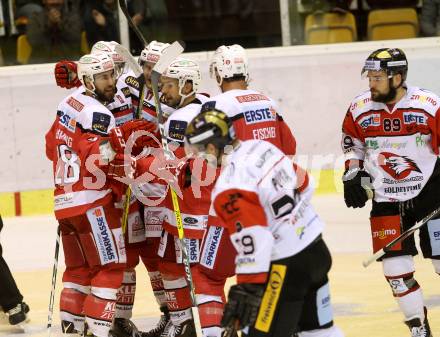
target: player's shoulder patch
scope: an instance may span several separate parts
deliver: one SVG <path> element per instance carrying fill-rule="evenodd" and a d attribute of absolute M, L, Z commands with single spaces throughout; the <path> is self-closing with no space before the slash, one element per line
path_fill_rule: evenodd
<path fill-rule="evenodd" d="M 216 101 L 210 100 L 202 104 L 201 111 L 202 112 L 203 112 L 215 109 L 216 107 Z"/>
<path fill-rule="evenodd" d="M 175 140 L 184 142 L 185 132 L 188 123 L 186 121 L 174 120 L 170 120 L 168 133 L 169 137 Z"/>
<path fill-rule="evenodd" d="M 139 90 L 140 86 L 139 82 L 137 78 L 133 76 L 127 76 L 125 79 L 125 83 L 130 86 Z"/>
<path fill-rule="evenodd" d="M 121 90 L 125 97 L 128 98 L 131 96 L 130 89 L 127 87 L 123 87 Z"/>
<path fill-rule="evenodd" d="M 99 112 L 95 111 L 92 115 L 92 122 L 91 127 L 92 131 L 94 131 L 100 134 L 106 134 L 108 133 L 108 129 L 110 125 L 111 121 L 111 117 L 110 115 L 103 112 Z"/>

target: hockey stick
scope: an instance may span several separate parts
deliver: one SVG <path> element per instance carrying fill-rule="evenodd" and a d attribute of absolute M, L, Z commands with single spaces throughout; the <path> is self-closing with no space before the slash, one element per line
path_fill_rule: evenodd
<path fill-rule="evenodd" d="M 127 49 L 121 45 L 115 47 L 115 49 L 119 54 L 123 56 L 126 61 L 137 77 L 144 73 L 143 72 L 139 65 L 135 62 L 133 57 Z M 137 36 L 139 40 L 143 43 L 144 47 L 148 44 L 142 33 L 139 29 L 134 23 L 128 11 L 126 0 L 119 0 L 119 5 L 130 26 L 133 30 Z M 121 221 L 122 222 L 121 227 L 124 234 L 127 227 L 128 217 L 130 202 L 132 191 L 129 185 L 126 190 L 124 203 L 123 208 L 123 213 Z M 139 97 L 138 108 L 136 112 L 136 118 L 140 118 L 141 116 L 143 106 L 145 81 L 144 77 L 143 75 L 139 84 Z"/>
<path fill-rule="evenodd" d="M 115 50 L 118 54 L 122 56 L 123 58 L 127 63 L 129 67 L 134 73 L 136 77 L 139 77 L 143 72 L 140 66 L 136 61 L 127 48 L 119 44 L 115 46 Z"/>
<path fill-rule="evenodd" d="M 52 282 L 49 305 L 48 320 L 47 327 L 49 337 L 51 334 L 52 320 L 53 316 L 54 300 L 55 295 L 56 283 L 58 265 L 58 261 L 60 242 L 60 226 L 58 225 L 57 229 L 57 233 L 55 249 L 54 262 L 53 266 L 52 281 Z"/>
<path fill-rule="evenodd" d="M 118 44 L 115 48 L 116 52 L 123 56 L 126 61 L 137 77 L 139 77 L 142 73 L 139 83 L 139 98 L 138 105 L 135 116 L 136 119 L 141 119 L 142 115 L 143 102 L 145 97 L 145 80 L 142 69 L 140 67 L 136 62 L 130 52 L 124 47 Z M 125 198 L 123 206 L 123 212 L 122 216 L 121 223 L 122 232 L 125 234 L 128 222 L 128 216 L 129 212 L 130 202 L 132 191 L 130 185 L 128 185 L 125 194 Z M 135 74 L 140 71 L 139 75 Z"/>
<path fill-rule="evenodd" d="M 380 258 L 393 248 L 393 246 L 400 242 L 401 242 L 413 234 L 417 230 L 427 223 L 430 220 L 440 213 L 440 207 L 439 207 L 419 221 L 414 225 L 410 228 L 397 237 L 380 250 L 373 254 L 362 263 L 364 267 L 368 267 L 372 262 Z"/>
<path fill-rule="evenodd" d="M 129 25 L 133 30 L 138 38 L 143 44 L 145 46 L 148 44 L 142 33 L 139 29 L 134 23 L 129 13 L 128 12 L 127 4 L 126 0 L 119 0 L 119 5 L 122 11 L 127 19 Z"/>
<path fill-rule="evenodd" d="M 151 76 L 152 87 L 155 104 L 157 110 L 159 129 L 161 136 L 162 145 L 165 155 L 169 159 L 174 159 L 174 153 L 169 150 L 167 141 L 165 136 L 163 112 L 161 108 L 161 104 L 159 100 L 159 94 L 158 85 L 160 77 L 173 60 L 177 58 L 184 51 L 184 45 L 183 41 L 175 41 L 172 45 L 167 48 L 164 53 L 154 67 Z M 176 193 L 172 187 L 170 186 L 172 201 L 178 232 L 178 237 L 180 242 L 182 253 L 182 260 L 184 264 L 185 274 L 190 290 L 190 294 L 192 305 L 192 312 L 197 336 L 202 336 L 200 320 L 194 289 L 195 289 L 190 266 L 190 262 L 186 244 L 185 242 L 183 224 L 178 199 Z"/>

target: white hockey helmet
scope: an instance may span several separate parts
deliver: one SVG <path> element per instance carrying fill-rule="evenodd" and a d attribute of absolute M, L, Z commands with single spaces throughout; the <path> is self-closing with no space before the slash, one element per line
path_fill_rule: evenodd
<path fill-rule="evenodd" d="M 156 41 L 151 41 L 141 52 L 140 57 L 139 55 L 138 61 L 141 66 L 146 62 L 156 64 L 159 59 L 163 53 L 166 48 L 171 44 L 167 43 L 163 43 Z"/>
<path fill-rule="evenodd" d="M 233 44 L 235 45 L 227 46 L 223 45 L 217 48 L 215 52 L 212 60 L 210 66 L 210 77 L 215 78 L 219 86 L 223 83 L 223 79 L 233 78 L 235 76 L 241 76 L 245 77 L 246 84 L 249 80 L 248 65 L 248 59 L 245 51 L 243 47 L 237 44 Z M 216 70 L 218 75 L 216 77 Z"/>
<path fill-rule="evenodd" d="M 201 72 L 198 63 L 192 60 L 183 57 L 179 57 L 171 63 L 162 75 L 163 76 L 176 79 L 178 80 L 179 94 L 181 97 L 180 105 L 183 103 L 184 99 L 196 93 L 201 83 Z M 183 89 L 187 81 L 192 81 L 192 91 L 187 94 L 183 94 Z"/>
<path fill-rule="evenodd" d="M 91 50 L 91 54 L 102 53 L 108 54 L 113 60 L 115 65 L 115 71 L 116 79 L 126 71 L 126 62 L 120 54 L 116 52 L 115 48 L 118 43 L 114 41 L 98 41 L 93 45 Z"/>
<path fill-rule="evenodd" d="M 87 54 L 81 57 L 77 65 L 78 76 L 82 84 L 86 90 L 91 91 L 94 95 L 96 90 L 95 83 L 95 75 L 106 72 L 110 70 L 114 70 L 115 66 L 113 60 L 109 55 L 104 53 L 98 54 Z M 85 81 L 87 78 L 92 85 L 93 89 L 87 89 Z"/>

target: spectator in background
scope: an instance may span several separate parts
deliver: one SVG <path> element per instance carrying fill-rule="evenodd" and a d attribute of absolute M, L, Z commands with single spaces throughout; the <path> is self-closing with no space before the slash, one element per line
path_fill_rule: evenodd
<path fill-rule="evenodd" d="M 23 302 L 23 297 L 20 292 L 13 277 L 7 264 L 2 255 L 2 247 L 0 242 L 0 310 L 2 310 L 8 314 L 10 324 L 13 325 L 19 324 L 23 322 L 27 319 L 27 314 L 29 311 L 29 306 Z M 3 223 L 0 215 L 0 233 L 3 227 Z"/>
<path fill-rule="evenodd" d="M 85 2 L 84 11 L 84 24 L 88 42 L 90 46 L 99 41 L 120 41 L 119 34 L 119 27 L 117 13 L 117 4 L 116 0 L 89 0 Z"/>
<path fill-rule="evenodd" d="M 29 22 L 29 18 L 35 13 L 39 13 L 43 12 L 43 8 L 40 0 L 15 0 L 15 23 L 17 30 L 19 34 L 26 34 L 27 26 Z"/>
<path fill-rule="evenodd" d="M 146 0 L 127 0 L 127 5 L 128 11 L 131 17 L 134 24 L 142 31 L 144 31 L 143 25 L 146 13 L 146 7 L 147 5 Z M 129 30 L 130 38 L 130 42 L 131 52 L 135 55 L 139 55 L 141 51 L 145 46 L 143 46 L 132 29 Z"/>
<path fill-rule="evenodd" d="M 29 23 L 27 29 L 27 34 L 29 42 L 32 47 L 31 63 L 41 63 L 54 62 L 60 59 L 77 59 L 80 55 L 80 45 L 82 25 L 78 12 L 72 11 L 67 11 L 64 5 L 64 0 L 41 0 L 45 10 L 39 13 L 33 13 L 29 19 Z"/>
<path fill-rule="evenodd" d="M 436 36 L 440 35 L 440 0 L 424 0 L 423 3 L 421 14 L 420 22 L 422 34 L 425 36 Z"/>

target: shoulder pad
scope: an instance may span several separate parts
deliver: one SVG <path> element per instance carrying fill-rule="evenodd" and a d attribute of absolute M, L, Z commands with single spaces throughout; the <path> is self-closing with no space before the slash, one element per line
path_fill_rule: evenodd
<path fill-rule="evenodd" d="M 422 89 L 416 88 L 418 89 L 413 90 L 409 93 L 410 95 L 411 105 L 417 108 L 421 108 L 425 110 L 430 113 L 435 113 L 439 107 L 439 97 L 434 93 L 428 90 Z"/>
<path fill-rule="evenodd" d="M 95 112 L 97 111 L 93 112 L 92 117 L 91 130 L 100 134 L 107 134 L 109 130 L 109 127 L 111 123 L 111 117 L 110 115 L 103 112 Z"/>
<path fill-rule="evenodd" d="M 168 134 L 169 138 L 182 142 L 184 141 L 185 133 L 186 128 L 188 124 L 186 121 L 174 120 L 170 120 L 168 128 Z"/>
<path fill-rule="evenodd" d="M 131 96 L 130 89 L 127 87 L 125 87 L 121 89 L 122 92 L 126 98 L 130 97 Z"/>

